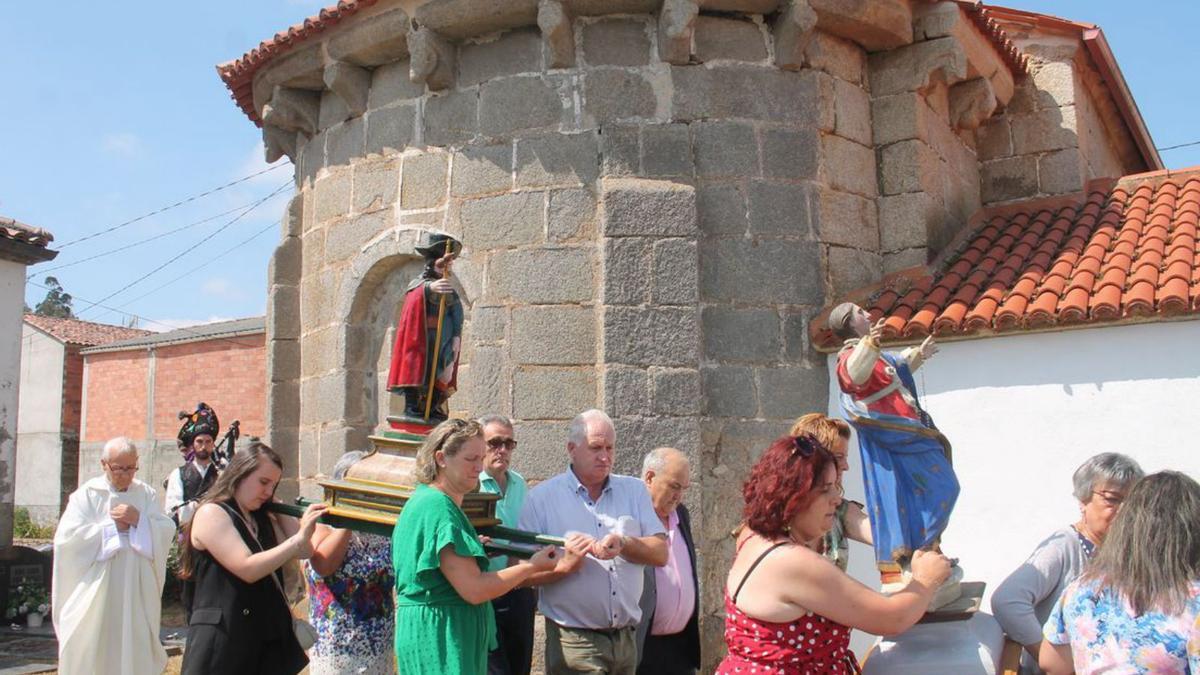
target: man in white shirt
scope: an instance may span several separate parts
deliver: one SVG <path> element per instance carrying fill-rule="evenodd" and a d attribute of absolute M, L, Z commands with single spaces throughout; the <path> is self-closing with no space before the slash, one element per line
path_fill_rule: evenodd
<path fill-rule="evenodd" d="M 186 418 L 178 436 L 182 452 L 192 457 L 169 475 L 167 480 L 164 508 L 180 528 L 190 521 L 199 501 L 215 481 L 218 471 L 213 462 L 214 444 L 219 431 L 219 422 L 214 410 L 205 403 L 200 403 L 196 411 Z"/>
<path fill-rule="evenodd" d="M 644 483 L 636 477 L 612 474 L 617 436 L 611 419 L 600 410 L 587 410 L 572 420 L 566 445 L 569 462 L 567 470 L 529 490 L 520 516 L 520 529 L 567 538 L 566 555 L 579 561 L 575 568 L 535 574 L 526 584 L 539 587 L 539 607 L 546 620 L 546 672 L 551 675 L 585 672 L 613 675 L 634 675 L 638 661 L 636 628 L 640 620 L 644 565 L 661 566 L 668 562 L 668 546 L 663 526 L 655 511 Z"/>
<path fill-rule="evenodd" d="M 59 671 L 65 673 L 94 673 L 98 675 L 130 673 L 162 673 L 168 657 L 159 640 L 161 598 L 167 557 L 175 527 L 158 505 L 156 490 L 133 477 L 138 468 L 138 451 L 130 440 L 122 437 L 109 440 L 100 456 L 104 475 L 91 479 L 72 494 L 55 532 L 52 589 L 53 620 L 59 644 Z"/>

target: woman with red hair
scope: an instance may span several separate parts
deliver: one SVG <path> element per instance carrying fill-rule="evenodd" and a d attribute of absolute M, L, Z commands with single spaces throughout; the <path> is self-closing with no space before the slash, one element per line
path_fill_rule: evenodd
<path fill-rule="evenodd" d="M 745 526 L 738 535 L 735 557 L 725 585 L 725 639 L 729 653 L 716 670 L 717 674 L 758 672 L 783 674 L 822 673 L 859 673 L 858 663 L 848 646 L 851 628 L 884 635 L 900 633 L 912 626 L 926 610 L 935 591 L 950 573 L 950 562 L 938 552 L 917 551 L 912 558 L 912 581 L 901 591 L 887 597 L 859 583 L 814 550 L 831 527 L 843 494 L 837 480 L 836 460 L 813 436 L 805 435 L 776 439 L 754 466 L 743 488 Z"/>

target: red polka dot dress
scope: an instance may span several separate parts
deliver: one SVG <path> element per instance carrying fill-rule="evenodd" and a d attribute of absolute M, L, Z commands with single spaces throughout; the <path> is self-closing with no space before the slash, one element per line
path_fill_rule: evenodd
<path fill-rule="evenodd" d="M 724 637 L 729 653 L 715 671 L 718 675 L 743 674 L 799 675 L 820 674 L 852 674 L 861 672 L 849 646 L 850 629 L 834 621 L 812 613 L 787 623 L 778 623 L 760 620 L 749 616 L 737 608 L 734 600 L 726 591 L 724 604 L 726 614 Z M 759 560 L 773 549 L 778 545 L 767 550 Z"/>

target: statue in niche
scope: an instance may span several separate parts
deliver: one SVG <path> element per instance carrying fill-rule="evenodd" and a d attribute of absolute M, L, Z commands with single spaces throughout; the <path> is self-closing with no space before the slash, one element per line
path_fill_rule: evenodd
<path fill-rule="evenodd" d="M 833 309 L 828 322 L 834 334 L 845 342 L 838 355 L 836 372 L 844 414 L 856 431 L 862 459 L 868 515 L 870 519 L 877 567 L 885 590 L 897 590 L 907 582 L 906 573 L 914 550 L 937 547 L 959 493 L 959 485 L 951 464 L 951 446 L 920 405 L 912 373 L 938 351 L 931 335 L 920 345 L 896 354 L 885 352 L 879 346 L 884 321 L 872 325 L 867 311 L 852 303 L 842 303 Z M 951 576 L 935 597 L 932 610 L 958 598 L 962 571 L 956 565 Z"/>
<path fill-rule="evenodd" d="M 404 416 L 407 422 L 433 426 L 449 416 L 448 399 L 456 390 L 458 364 L 464 315 L 461 299 L 450 282 L 451 265 L 462 249 L 462 243 L 445 234 L 424 232 L 414 249 L 425 259 L 425 267 L 421 275 L 409 284 L 401 309 L 388 379 L 388 389 L 405 397 Z"/>

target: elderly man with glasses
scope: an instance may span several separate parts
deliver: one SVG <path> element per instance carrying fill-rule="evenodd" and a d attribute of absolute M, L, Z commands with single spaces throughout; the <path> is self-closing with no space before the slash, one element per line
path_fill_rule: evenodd
<path fill-rule="evenodd" d="M 642 478 L 650 495 L 654 510 L 666 532 L 669 552 L 667 564 L 661 567 L 645 566 L 641 602 L 642 618 L 638 626 L 639 663 L 637 673 L 649 675 L 692 675 L 700 668 L 701 656 L 698 625 L 699 591 L 695 550 L 689 511 L 682 501 L 690 485 L 690 464 L 686 455 L 676 448 L 660 447 L 647 454 L 643 461 Z"/>
<path fill-rule="evenodd" d="M 166 562 L 175 525 L 160 508 L 155 489 L 134 477 L 138 467 L 138 450 L 128 438 L 118 437 L 105 444 L 100 462 L 104 475 L 85 482 L 71 497 L 55 532 L 52 587 L 53 619 L 59 643 L 59 672 L 107 674 L 163 672 L 168 658 L 159 640 L 161 601 Z"/>
<path fill-rule="evenodd" d="M 511 420 L 501 415 L 486 415 L 477 420 L 483 431 L 486 448 L 483 463 L 484 470 L 479 474 L 479 491 L 486 493 L 498 494 L 500 498 L 496 505 L 496 516 L 505 527 L 516 528 L 528 488 L 525 478 L 510 467 L 512 456 L 517 445 Z M 534 616 L 537 602 L 536 591 L 531 588 L 516 588 L 492 601 L 497 627 L 497 648 L 488 654 L 488 675 L 526 675 L 530 672 L 534 640 Z M 488 571 L 495 572 L 507 566 L 508 562 L 505 558 L 497 557 L 490 560 Z"/>

